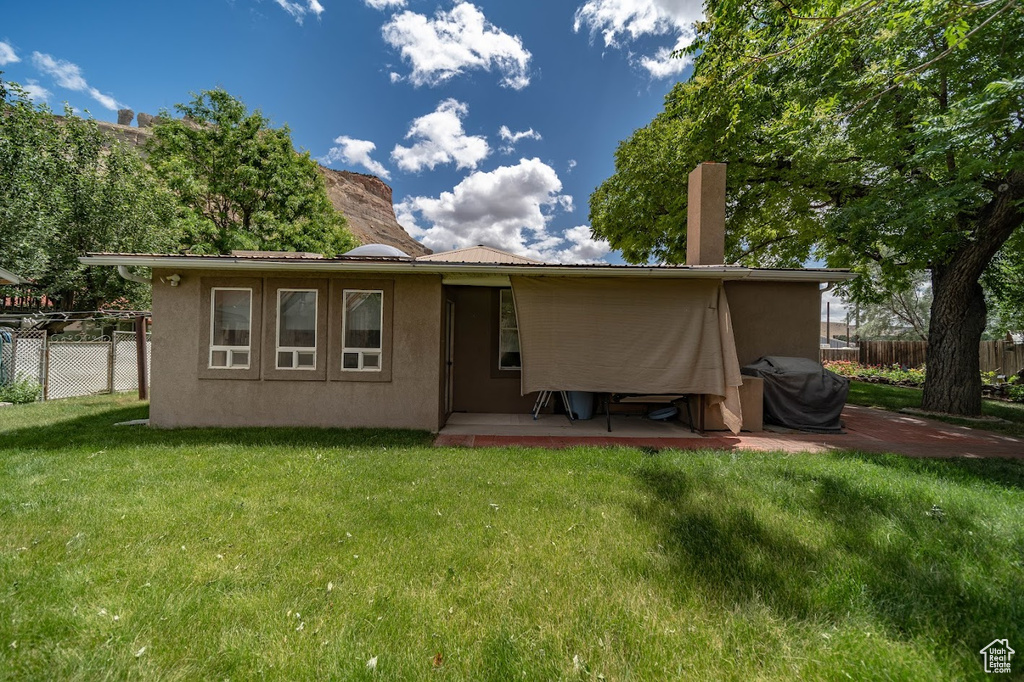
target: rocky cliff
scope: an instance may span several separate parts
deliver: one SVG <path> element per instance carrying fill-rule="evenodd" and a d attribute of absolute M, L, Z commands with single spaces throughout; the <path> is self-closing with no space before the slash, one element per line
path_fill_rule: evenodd
<path fill-rule="evenodd" d="M 324 177 L 328 194 L 335 208 L 346 216 L 350 231 L 362 244 L 381 243 L 393 246 L 414 257 L 431 253 L 429 249 L 413 239 L 396 220 L 392 199 L 392 188 L 374 175 L 334 170 L 320 166 L 320 171 Z"/>
<path fill-rule="evenodd" d="M 324 177 L 328 195 L 334 207 L 347 218 L 349 230 L 361 244 L 381 243 L 393 246 L 414 257 L 431 253 L 429 249 L 413 239 L 397 221 L 393 207 L 391 187 L 375 176 L 366 174 L 335 170 L 319 166 L 319 170 Z M 99 127 L 117 139 L 141 150 L 151 135 L 150 130 L 154 117 L 140 113 L 138 117 L 139 127 L 128 125 L 132 120 L 126 115 L 129 110 L 124 110 L 125 115 L 119 114 L 119 121 L 126 121 L 126 124 L 98 122 Z"/>

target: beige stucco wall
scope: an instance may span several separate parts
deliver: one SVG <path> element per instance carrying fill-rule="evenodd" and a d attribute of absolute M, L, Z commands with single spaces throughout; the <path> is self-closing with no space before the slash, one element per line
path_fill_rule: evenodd
<path fill-rule="evenodd" d="M 724 283 L 732 318 L 738 359 L 741 367 L 767 355 L 809 358 L 818 361 L 819 355 L 820 290 L 816 282 L 753 282 L 733 281 Z"/>
<path fill-rule="evenodd" d="M 314 380 L 316 381 L 199 379 L 197 359 L 204 339 L 200 339 L 200 277 L 225 277 L 225 271 L 183 271 L 177 288 L 159 280 L 172 271 L 155 269 L 153 291 L 153 333 L 150 422 L 154 427 L 230 426 L 393 427 L 438 430 L 440 369 L 437 357 L 441 326 L 441 277 L 430 275 L 393 275 L 394 286 L 392 379 L 388 382 Z M 264 278 L 264 297 L 275 295 L 266 284 L 267 276 L 257 272 L 232 272 L 231 276 Z M 313 273 L 310 278 L 345 279 L 366 279 L 344 275 Z M 339 344 L 324 331 L 327 344 Z M 328 316 L 340 315 L 340 311 L 329 310 Z"/>

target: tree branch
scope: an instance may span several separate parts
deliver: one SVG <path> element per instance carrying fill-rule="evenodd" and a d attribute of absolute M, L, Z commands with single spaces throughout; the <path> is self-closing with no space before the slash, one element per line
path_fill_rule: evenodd
<path fill-rule="evenodd" d="M 796 50 L 810 42 L 837 23 L 852 15 L 860 12 L 871 6 L 880 4 L 880 0 L 868 0 L 860 5 L 837 16 L 829 18 L 815 18 L 794 16 L 789 8 L 784 3 L 780 2 L 793 19 L 806 20 L 824 21 L 824 24 L 804 39 L 786 49 L 758 57 L 758 56 L 745 57 L 750 61 L 757 63 L 762 63 Z"/>
<path fill-rule="evenodd" d="M 773 244 L 781 242 L 795 237 L 791 234 L 787 234 L 765 240 L 760 243 L 745 250 L 734 260 L 737 264 L 744 258 L 764 249 Z"/>
<path fill-rule="evenodd" d="M 898 88 L 902 86 L 902 80 L 907 76 L 914 73 L 918 73 L 945 58 L 1002 13 L 1017 4 L 1018 0 L 1010 0 L 983 22 L 966 34 L 956 43 L 950 46 L 937 56 L 922 64 L 894 76 L 895 82 L 888 88 L 862 101 L 846 112 L 842 114 L 841 118 L 847 118 L 865 106 Z"/>

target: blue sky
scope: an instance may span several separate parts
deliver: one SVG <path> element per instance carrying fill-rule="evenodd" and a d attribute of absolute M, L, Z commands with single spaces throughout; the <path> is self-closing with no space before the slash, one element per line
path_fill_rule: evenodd
<path fill-rule="evenodd" d="M 0 27 L 0 70 L 57 110 L 65 101 L 101 120 L 115 121 L 119 106 L 154 114 L 189 98 L 189 92 L 221 86 L 276 122 L 290 125 L 296 145 L 331 167 L 377 174 L 392 186 L 398 219 L 415 237 L 436 250 L 484 243 L 551 261 L 621 260 L 589 235 L 588 202 L 591 191 L 613 172 L 615 145 L 655 117 L 673 83 L 690 75 L 686 61 L 668 59 L 669 50 L 689 43 L 692 22 L 700 18 L 701 3 L 690 0 L 620 0 L 443 2 L 414 0 L 183 0 L 173 3 L 40 1 L 7 4 Z"/>

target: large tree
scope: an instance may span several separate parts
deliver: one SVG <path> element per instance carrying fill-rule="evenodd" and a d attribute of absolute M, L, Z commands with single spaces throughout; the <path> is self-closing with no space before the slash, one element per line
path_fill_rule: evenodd
<path fill-rule="evenodd" d="M 217 89 L 195 94 L 191 102 L 175 106 L 183 118 L 158 117 L 148 149 L 150 164 L 180 199 L 185 227 L 181 246 L 192 253 L 227 253 L 234 249 L 257 249 L 317 252 L 332 256 L 358 245 L 347 230 L 344 217 L 334 209 L 326 193 L 325 183 L 309 153 L 295 152 L 288 127 L 274 128 L 259 110 L 248 112 L 244 104 L 223 90 Z"/>
<path fill-rule="evenodd" d="M 927 409 L 964 414 L 980 413 L 980 379 L 977 347 L 985 325 L 986 306 L 980 278 L 1024 219 L 1024 14 L 1017 0 L 710 0 L 688 55 L 695 59 L 693 77 L 672 89 L 662 114 L 618 147 L 615 172 L 590 198 L 594 234 L 606 238 L 631 261 L 657 259 L 680 263 L 685 257 L 686 173 L 700 160 L 729 162 L 728 259 L 754 265 L 798 265 L 810 258 L 876 275 L 858 278 L 850 287 L 853 296 L 870 297 L 873 289 L 907 287 L 914 272 L 930 271 L 932 288 L 928 378 L 922 402 Z"/>
<path fill-rule="evenodd" d="M 102 305 L 148 306 L 147 288 L 123 279 L 110 269 L 84 267 L 77 259 L 88 251 L 143 252 L 168 249 L 175 243 L 174 198 L 163 188 L 135 153 L 102 132 L 93 120 L 76 117 L 67 106 L 62 117 L 56 117 L 46 106 L 36 106 L 17 84 L 0 81 L 0 265 L 32 281 L 37 293 L 49 297 L 59 309 L 71 311 L 93 310 Z"/>

